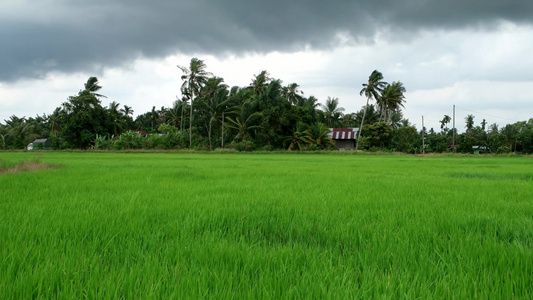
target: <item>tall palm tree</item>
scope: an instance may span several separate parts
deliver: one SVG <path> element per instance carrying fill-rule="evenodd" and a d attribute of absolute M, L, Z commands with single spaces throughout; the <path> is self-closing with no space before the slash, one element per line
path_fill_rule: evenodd
<path fill-rule="evenodd" d="M 299 85 L 296 83 L 292 83 L 285 87 L 283 89 L 283 95 L 290 104 L 297 105 L 303 98 L 303 91 L 299 90 Z"/>
<path fill-rule="evenodd" d="M 466 125 L 465 126 L 467 130 L 467 134 L 468 133 L 474 128 L 474 119 L 475 117 L 471 114 L 470 114 L 465 117 L 465 121 Z"/>
<path fill-rule="evenodd" d="M 99 85 L 98 78 L 96 77 L 90 77 L 84 85 L 84 91 L 86 91 L 90 93 L 98 98 L 103 97 L 103 98 L 107 98 L 106 96 L 96 93 L 98 91 L 103 87 Z"/>
<path fill-rule="evenodd" d="M 313 96 L 309 96 L 308 98 L 304 98 L 300 101 L 297 104 L 297 106 L 303 107 L 308 109 L 312 111 L 315 111 L 320 105 L 317 98 Z"/>
<path fill-rule="evenodd" d="M 265 87 L 271 80 L 270 76 L 269 78 L 269 73 L 265 70 L 263 70 L 257 75 L 252 79 L 251 87 L 253 90 L 255 95 L 258 96 L 263 93 Z"/>
<path fill-rule="evenodd" d="M 380 120 L 386 121 L 390 123 L 391 113 L 400 109 L 400 107 L 404 107 L 403 104 L 405 102 L 405 98 L 404 94 L 406 90 L 402 83 L 398 81 L 386 86 L 383 90 L 378 100 L 378 103 L 381 109 Z"/>
<path fill-rule="evenodd" d="M 206 120 L 206 128 L 210 145 L 210 149 L 212 149 L 212 128 L 213 124 L 218 125 L 222 122 L 222 118 L 235 115 L 240 112 L 240 107 L 236 106 L 232 103 L 233 99 L 228 99 L 229 91 L 227 85 L 223 83 L 223 78 L 217 77 L 211 77 L 207 82 L 200 92 L 203 101 L 201 102 L 203 109 L 207 114 Z"/>
<path fill-rule="evenodd" d="M 123 119 L 123 115 L 121 110 L 119 110 L 119 108 L 120 104 L 115 101 L 112 101 L 109 105 L 108 111 L 110 116 L 112 120 L 113 126 L 114 135 L 117 136 L 121 134 L 126 124 L 125 120 Z"/>
<path fill-rule="evenodd" d="M 441 125 L 440 127 L 442 131 L 446 134 L 448 131 L 448 129 L 446 125 L 451 122 L 451 117 L 447 115 L 444 115 L 443 119 L 440 121 Z"/>
<path fill-rule="evenodd" d="M 122 113 L 126 116 L 133 115 L 134 112 L 131 106 L 125 105 L 124 106 L 121 110 L 120 108 L 121 113 Z"/>
<path fill-rule="evenodd" d="M 366 106 L 364 111 L 359 130 L 358 139 L 359 140 L 361 136 L 363 126 L 366 113 L 366 107 L 368 107 L 370 99 L 374 99 L 375 100 L 379 99 L 381 93 L 387 84 L 387 83 L 383 81 L 383 76 L 381 72 L 374 70 L 369 77 L 368 82 L 363 84 L 363 88 L 360 92 L 361 97 L 364 94 L 367 98 Z M 358 143 L 356 143 L 356 152 L 358 149 Z"/>
<path fill-rule="evenodd" d="M 325 104 L 320 104 L 321 109 L 323 110 L 325 114 L 328 121 L 328 126 L 332 126 L 334 120 L 335 122 L 340 116 L 341 118 L 343 111 L 344 113 L 344 109 L 343 107 L 339 107 L 339 99 L 335 97 L 332 97 L 334 98 L 328 96 L 328 97 L 325 102 Z"/>
<path fill-rule="evenodd" d="M 183 73 L 180 80 L 183 80 L 182 89 L 186 88 L 190 94 L 191 103 L 190 108 L 189 141 L 190 139 L 189 148 L 192 147 L 192 130 L 193 110 L 193 106 L 194 96 L 198 94 L 201 87 L 206 83 L 208 78 L 212 74 L 205 70 L 206 68 L 204 61 L 197 58 L 192 58 L 190 62 L 189 68 L 182 66 L 177 66 Z"/>
<path fill-rule="evenodd" d="M 60 122 L 60 118 L 61 112 L 62 114 L 61 108 L 57 107 L 54 111 L 49 117 L 49 121 L 50 131 L 54 136 L 58 136 L 61 130 Z"/>

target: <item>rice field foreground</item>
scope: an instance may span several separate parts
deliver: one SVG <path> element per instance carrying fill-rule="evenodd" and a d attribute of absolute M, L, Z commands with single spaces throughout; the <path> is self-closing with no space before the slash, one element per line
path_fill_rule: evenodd
<path fill-rule="evenodd" d="M 45 298 L 88 298 L 95 299 L 138 298 L 368 298 L 412 299 L 445 298 L 533 298 L 533 159 L 525 158 L 371 156 L 215 154 L 197 155 L 179 154 L 41 153 L 40 162 L 59 165 L 63 168 L 0 175 L 0 299 Z M 31 153 L 0 153 L 0 160 L 13 163 L 34 158 Z"/>

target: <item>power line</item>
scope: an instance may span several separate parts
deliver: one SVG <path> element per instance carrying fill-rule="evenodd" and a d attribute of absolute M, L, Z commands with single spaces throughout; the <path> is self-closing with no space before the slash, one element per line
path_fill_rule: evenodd
<path fill-rule="evenodd" d="M 500 119 L 514 122 L 518 122 L 516 120 L 504 118 L 496 116 L 483 113 L 475 111 L 465 108 L 457 106 L 455 107 L 464 110 L 469 111 L 474 113 L 479 114 L 486 116 Z"/>

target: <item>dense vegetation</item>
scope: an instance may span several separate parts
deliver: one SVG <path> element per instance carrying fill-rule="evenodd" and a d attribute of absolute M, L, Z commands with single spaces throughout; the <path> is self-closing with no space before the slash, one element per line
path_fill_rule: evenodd
<path fill-rule="evenodd" d="M 443 298 L 448 299 L 531 299 L 533 295 L 533 179 L 530 158 L 503 158 L 384 156 L 258 154 L 226 155 L 111 153 L 41 153 L 41 163 L 64 165 L 62 169 L 0 175 L 0 279 L 0 299 L 53 298 L 159 298 L 242 298 L 425 299 Z M 10 164 L 33 158 L 31 153 L 2 153 L 1 159 Z"/>
<path fill-rule="evenodd" d="M 133 149 L 137 148 L 154 149 L 191 149 L 213 150 L 217 148 L 233 148 L 240 151 L 285 149 L 294 150 L 336 149 L 327 135 L 330 127 L 362 127 L 357 145 L 358 149 L 422 153 L 422 135 L 426 137 L 425 152 L 447 152 L 453 143 L 453 132 L 448 127 L 451 118 L 444 115 L 440 131 L 422 129 L 418 130 L 403 118 L 401 110 L 405 101 L 405 88 L 400 81 L 386 83 L 382 74 L 376 70 L 372 73 L 360 92 L 368 101 L 358 112 L 345 113 L 336 97 L 328 97 L 322 105 L 314 96 L 304 96 L 297 83 L 285 84 L 279 79 L 271 78 L 266 70 L 254 76 L 250 84 L 242 87 L 225 85 L 223 79 L 208 72 L 202 60 L 193 58 L 187 67 L 179 66 L 182 75 L 181 97 L 170 107 L 154 108 L 133 118 L 133 108 L 113 101 L 106 107 L 102 106 L 101 87 L 96 77 L 89 78 L 77 95 L 71 97 L 49 115 L 21 118 L 13 115 L 0 126 L 0 149 L 23 149 L 36 138 L 50 138 L 54 149 Z M 495 124 L 488 126 L 484 119 L 479 126 L 474 126 L 474 115 L 466 117 L 466 131 L 456 137 L 457 152 L 472 152 L 472 146 L 485 146 L 492 152 L 504 153 L 511 152 L 533 153 L 533 120 L 515 123 L 499 128 Z"/>

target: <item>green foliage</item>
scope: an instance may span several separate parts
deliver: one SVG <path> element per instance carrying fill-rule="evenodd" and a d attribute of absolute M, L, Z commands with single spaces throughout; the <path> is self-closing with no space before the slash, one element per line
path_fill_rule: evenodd
<path fill-rule="evenodd" d="M 451 138 L 448 136 L 440 134 L 432 134 L 434 135 L 429 135 L 426 139 L 427 151 L 429 152 L 440 153 L 447 152 L 452 144 Z M 462 149 L 462 147 L 469 147 L 466 145 L 462 145 L 461 144 L 460 149 Z"/>
<path fill-rule="evenodd" d="M 373 148 L 377 149 L 382 150 L 388 147 L 390 141 L 392 136 L 392 129 L 387 122 L 380 122 L 370 125 L 366 125 L 363 129 L 363 139 L 360 143 L 360 147 L 365 146 L 365 148 Z"/>
<path fill-rule="evenodd" d="M 284 147 L 287 147 L 288 151 L 296 150 L 301 151 L 310 144 L 314 142 L 312 134 L 310 133 L 307 125 L 302 123 L 298 123 L 292 135 L 286 137 L 284 143 Z"/>
<path fill-rule="evenodd" d="M 530 158 L 493 158 L 335 155 L 239 154 L 209 154 L 75 153 L 43 153 L 40 160 L 47 164 L 64 164 L 65 168 L 28 173 L 0 174 L 0 194 L 1 221 L 0 226 L 0 292 L 7 299 L 107 298 L 130 299 L 227 299 L 308 299 L 441 299 L 531 299 L 533 295 L 532 259 L 533 229 L 531 196 L 533 192 Z M 31 159 L 31 153 L 3 153 L 0 165 Z"/>
<path fill-rule="evenodd" d="M 234 144 L 234 148 L 238 151 L 240 152 L 245 151 L 249 152 L 255 150 L 256 147 L 254 143 L 248 140 L 245 140 Z"/>
<path fill-rule="evenodd" d="M 414 153 L 414 150 L 419 139 L 418 133 L 414 127 L 410 126 L 403 126 L 405 127 L 400 127 L 392 131 L 390 146 L 393 149 L 400 152 L 409 153 Z"/>

